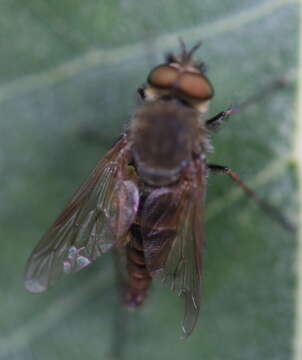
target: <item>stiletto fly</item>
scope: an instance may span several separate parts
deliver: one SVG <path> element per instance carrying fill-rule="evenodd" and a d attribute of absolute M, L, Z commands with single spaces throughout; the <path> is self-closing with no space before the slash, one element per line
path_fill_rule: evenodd
<path fill-rule="evenodd" d="M 182 41 L 180 55 L 168 54 L 166 62 L 152 69 L 148 76 L 146 84 L 138 89 L 141 104 L 131 119 L 128 127 L 96 167 L 34 249 L 27 263 L 25 274 L 25 287 L 32 292 L 42 292 L 52 285 L 63 275 L 81 270 L 113 247 L 124 249 L 127 262 L 128 281 L 124 302 L 131 309 L 143 304 L 153 278 L 158 278 L 167 284 L 185 303 L 185 313 L 182 326 L 184 337 L 190 335 L 196 324 L 200 308 L 201 296 L 204 206 L 208 175 L 210 171 L 226 173 L 252 198 L 266 211 L 288 230 L 293 231 L 293 227 L 279 211 L 261 199 L 236 176 L 228 167 L 206 163 L 206 153 L 211 150 L 209 133 L 236 109 L 231 108 L 207 120 L 208 105 L 214 94 L 213 88 L 205 73 L 205 67 L 192 58 L 200 43 L 188 51 Z"/>

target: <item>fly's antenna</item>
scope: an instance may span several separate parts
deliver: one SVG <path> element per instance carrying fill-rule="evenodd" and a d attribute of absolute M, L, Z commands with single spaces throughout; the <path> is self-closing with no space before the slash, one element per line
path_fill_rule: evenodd
<path fill-rule="evenodd" d="M 197 42 L 188 52 L 184 41 L 180 36 L 178 39 L 178 40 L 180 44 L 181 52 L 180 56 L 182 61 L 185 62 L 190 62 L 193 55 L 199 48 L 202 44 L 202 42 L 201 41 Z"/>
<path fill-rule="evenodd" d="M 181 38 L 183 37 L 178 37 L 179 45 L 180 43 L 181 53 L 181 58 L 184 59 L 187 57 L 187 52 L 185 43 L 183 39 Z"/>
<path fill-rule="evenodd" d="M 191 60 L 191 58 L 196 51 L 201 47 L 202 43 L 202 41 L 198 41 L 191 49 L 188 53 L 189 60 L 190 58 Z"/>

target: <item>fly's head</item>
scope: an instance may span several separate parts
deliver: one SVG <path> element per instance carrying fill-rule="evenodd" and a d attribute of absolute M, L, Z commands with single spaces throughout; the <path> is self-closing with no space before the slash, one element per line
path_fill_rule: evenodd
<path fill-rule="evenodd" d="M 213 88 L 210 82 L 205 75 L 205 67 L 203 63 L 198 63 L 192 58 L 195 51 L 200 47 L 201 43 L 197 43 L 192 49 L 187 50 L 182 40 L 180 40 L 181 50 L 178 55 L 170 54 L 166 55 L 166 62 L 157 66 L 151 70 L 148 76 L 146 85 L 138 89 L 138 93 L 145 102 L 152 102 L 160 100 L 164 101 L 175 100 L 192 107 L 202 114 L 207 111 L 209 102 L 214 94 Z"/>

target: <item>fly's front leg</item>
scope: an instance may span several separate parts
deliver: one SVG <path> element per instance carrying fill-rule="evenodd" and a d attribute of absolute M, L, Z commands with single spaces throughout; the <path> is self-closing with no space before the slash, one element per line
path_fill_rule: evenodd
<path fill-rule="evenodd" d="M 297 228 L 275 207 L 259 197 L 259 195 L 250 188 L 240 179 L 236 173 L 227 167 L 219 165 L 213 164 L 207 164 L 208 168 L 211 172 L 218 173 L 222 173 L 227 175 L 235 182 L 240 186 L 245 193 L 259 205 L 259 207 L 269 215 L 283 227 L 288 231 L 295 233 Z"/>
<path fill-rule="evenodd" d="M 223 111 L 217 114 L 213 117 L 207 120 L 205 124 L 207 129 L 211 131 L 214 131 L 219 129 L 219 128 L 222 124 L 224 120 L 226 120 L 229 115 L 233 112 L 233 108 L 230 108 L 225 111 Z"/>
<path fill-rule="evenodd" d="M 226 110 L 221 112 L 217 114 L 213 117 L 207 120 L 205 124 L 207 129 L 211 131 L 215 131 L 218 130 L 225 120 L 232 114 L 239 112 L 243 110 L 247 107 L 260 101 L 273 92 L 287 85 L 287 82 L 285 78 L 277 79 L 259 91 L 255 94 L 249 97 L 237 105 L 231 107 Z"/>

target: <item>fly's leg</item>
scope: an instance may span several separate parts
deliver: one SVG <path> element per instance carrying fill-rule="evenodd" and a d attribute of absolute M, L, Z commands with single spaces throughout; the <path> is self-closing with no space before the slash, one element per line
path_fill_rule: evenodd
<path fill-rule="evenodd" d="M 237 105 L 232 108 L 232 113 L 236 113 L 255 103 L 262 100 L 263 99 L 267 96 L 271 95 L 271 93 L 284 87 L 287 86 L 288 82 L 286 78 L 279 78 L 274 81 L 265 87 L 255 94 L 251 96 L 244 101 Z"/>
<path fill-rule="evenodd" d="M 212 164 L 208 164 L 208 168 L 211 172 L 218 173 L 222 173 L 227 175 L 235 182 L 239 185 L 246 194 L 248 196 L 256 202 L 262 210 L 270 216 L 276 221 L 284 228 L 292 233 L 296 233 L 296 227 L 276 208 L 261 198 L 260 198 L 258 194 L 251 189 L 240 179 L 236 173 L 227 167 L 220 165 Z"/>
<path fill-rule="evenodd" d="M 213 117 L 207 120 L 205 124 L 207 129 L 211 131 L 213 131 L 218 130 L 223 123 L 227 118 L 227 117 L 233 113 L 233 109 L 232 107 L 224 111 L 223 111 L 217 114 Z"/>
<path fill-rule="evenodd" d="M 256 94 L 251 96 L 242 102 L 237 105 L 233 106 L 228 109 L 217 114 L 213 117 L 207 120 L 205 124 L 208 130 L 213 131 L 218 130 L 223 123 L 228 117 L 230 115 L 239 112 L 243 110 L 247 107 L 251 105 L 260 101 L 273 92 L 280 89 L 287 85 L 287 82 L 285 78 L 281 78 L 272 82 L 272 83 L 265 87 Z"/>
<path fill-rule="evenodd" d="M 103 134 L 98 130 L 92 127 L 87 127 L 81 126 L 75 130 L 73 135 L 75 139 L 79 141 L 80 142 L 90 145 L 99 145 L 101 144 L 105 146 L 106 145 L 110 146 L 111 144 L 110 143 L 113 139 L 108 136 Z"/>

